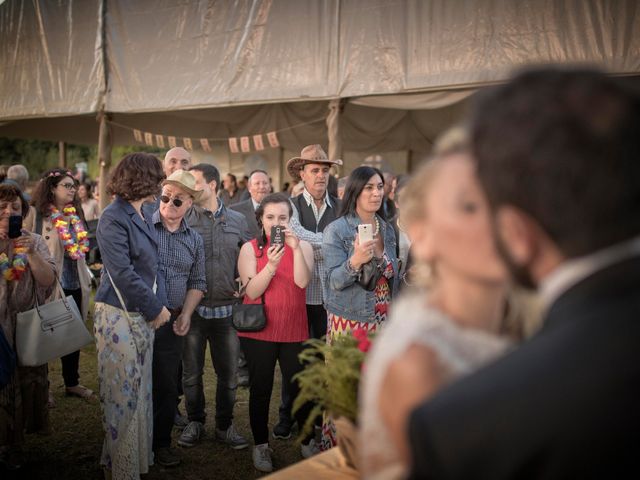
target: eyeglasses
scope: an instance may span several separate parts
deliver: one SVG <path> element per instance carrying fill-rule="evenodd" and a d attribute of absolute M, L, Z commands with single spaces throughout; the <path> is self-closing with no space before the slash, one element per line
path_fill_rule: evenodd
<path fill-rule="evenodd" d="M 77 190 L 77 186 L 73 183 L 62 183 L 58 185 L 60 185 L 66 189 L 69 190 Z"/>
<path fill-rule="evenodd" d="M 171 201 L 175 207 L 179 208 L 183 205 L 184 201 L 178 198 L 173 198 L 173 199 L 168 196 L 164 195 L 160 195 L 160 200 L 164 203 L 168 203 Z"/>

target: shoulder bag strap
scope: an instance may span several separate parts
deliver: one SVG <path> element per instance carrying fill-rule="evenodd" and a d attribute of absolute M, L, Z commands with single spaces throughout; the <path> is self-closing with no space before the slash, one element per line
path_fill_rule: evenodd
<path fill-rule="evenodd" d="M 35 233 L 39 235 L 43 234 L 42 233 L 43 225 L 43 221 L 42 216 L 39 210 L 35 209 L 36 210 L 35 225 Z"/>

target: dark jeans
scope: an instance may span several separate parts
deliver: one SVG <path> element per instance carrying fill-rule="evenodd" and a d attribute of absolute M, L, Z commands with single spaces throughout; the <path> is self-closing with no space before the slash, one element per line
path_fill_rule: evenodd
<path fill-rule="evenodd" d="M 282 343 L 270 342 L 246 338 L 240 338 L 249 369 L 250 383 L 250 397 L 249 406 L 250 422 L 255 445 L 268 443 L 268 429 L 269 407 L 272 391 L 276 361 L 279 362 L 283 377 L 283 383 L 288 383 L 291 396 L 294 400 L 300 391 L 297 382 L 292 382 L 292 377 L 303 369 L 298 359 L 299 353 L 305 348 L 302 343 Z M 295 415 L 298 425 L 303 426 L 312 408 L 312 404 L 308 403 L 297 411 Z M 314 436 L 312 432 L 304 441 L 305 443 Z"/>
<path fill-rule="evenodd" d="M 327 312 L 324 305 L 306 305 L 307 317 L 308 315 L 309 332 L 310 338 L 314 338 L 319 339 L 327 334 Z"/>
<path fill-rule="evenodd" d="M 220 319 L 205 319 L 194 313 L 192 317 L 191 328 L 185 337 L 183 351 L 183 387 L 187 412 L 189 421 L 196 421 L 204 423 L 206 419 L 204 390 L 203 385 L 203 374 L 207 341 L 210 343 L 211 358 L 217 377 L 216 400 L 216 428 L 226 430 L 231 424 L 233 416 L 233 409 L 236 397 L 238 358 L 240 346 L 236 332 L 231 323 L 231 317 Z"/>
<path fill-rule="evenodd" d="M 62 370 L 62 374 L 66 388 L 74 387 L 79 385 L 79 365 L 80 351 L 76 351 L 62 357 L 61 356 Z M 72 296 L 76 303 L 80 311 L 82 311 L 82 289 L 77 289 L 71 290 L 63 289 L 65 296 Z"/>
<path fill-rule="evenodd" d="M 318 339 L 327 334 L 327 312 L 323 305 L 306 305 L 306 309 L 308 318 L 309 330 L 310 338 L 316 338 Z M 293 403 L 293 399 L 288 389 L 288 382 L 283 381 L 281 389 L 281 403 L 279 409 L 279 421 L 290 426 L 293 422 L 291 412 Z"/>
<path fill-rule="evenodd" d="M 178 395 L 179 379 L 178 375 L 181 361 L 183 337 L 177 336 L 173 331 L 173 325 L 177 316 L 172 315 L 170 322 L 164 325 L 155 332 L 152 373 L 153 377 L 153 387 L 152 391 L 153 405 L 153 449 L 171 447 L 171 436 Z"/>

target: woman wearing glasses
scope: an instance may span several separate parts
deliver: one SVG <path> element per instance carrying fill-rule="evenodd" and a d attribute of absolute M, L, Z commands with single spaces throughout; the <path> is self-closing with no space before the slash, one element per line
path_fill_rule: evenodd
<path fill-rule="evenodd" d="M 77 184 L 71 172 L 65 169 L 55 168 L 44 173 L 33 194 L 31 212 L 25 220 L 25 229 L 42 235 L 56 263 L 58 278 L 66 296 L 72 296 L 86 321 L 89 306 L 91 282 L 89 272 L 85 260 L 85 256 L 89 249 L 89 242 L 81 206 L 77 194 Z M 62 371 L 66 395 L 78 397 L 91 402 L 98 400 L 92 391 L 79 383 L 79 364 L 80 352 L 77 351 L 62 357 Z M 49 399 L 50 407 L 54 406 L 53 397 L 50 392 Z M 59 295 L 56 290 L 54 295 Z"/>

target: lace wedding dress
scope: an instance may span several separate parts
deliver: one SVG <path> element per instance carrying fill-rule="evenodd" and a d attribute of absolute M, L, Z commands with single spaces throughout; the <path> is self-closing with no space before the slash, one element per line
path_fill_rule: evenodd
<path fill-rule="evenodd" d="M 381 417 L 378 402 L 380 390 L 389 364 L 412 345 L 424 345 L 434 352 L 447 373 L 449 381 L 475 370 L 507 351 L 510 344 L 508 340 L 481 330 L 460 327 L 445 315 L 427 305 L 424 292 L 412 292 L 394 302 L 389 320 L 378 335 L 368 356 L 360 393 L 360 420 L 359 443 L 363 478 L 386 480 L 405 477 L 408 472 L 400 462 L 396 451 Z"/>

